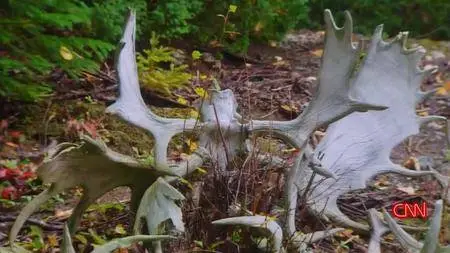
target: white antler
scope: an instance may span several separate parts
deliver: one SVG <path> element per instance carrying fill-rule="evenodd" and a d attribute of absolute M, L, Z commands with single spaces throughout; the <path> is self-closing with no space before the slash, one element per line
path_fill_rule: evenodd
<path fill-rule="evenodd" d="M 125 120 L 133 124 L 150 132 L 153 136 L 155 140 L 155 166 L 162 166 L 167 167 L 167 151 L 168 143 L 175 134 L 185 131 L 193 130 L 195 126 L 195 120 L 191 119 L 187 120 L 181 119 L 170 119 L 157 116 L 147 107 L 142 98 L 138 78 L 137 66 L 135 56 L 135 36 L 136 14 L 132 11 L 129 16 L 121 42 L 120 50 L 117 61 L 117 69 L 120 86 L 120 94 L 116 102 L 107 108 L 107 112 L 118 115 Z"/>
<path fill-rule="evenodd" d="M 291 121 L 284 122 L 262 121 L 253 121 L 251 127 L 252 131 L 273 131 L 292 144 L 300 148 L 304 145 L 313 131 L 319 127 L 327 125 L 340 119 L 356 111 L 363 112 L 370 110 L 383 110 L 387 108 L 384 104 L 368 103 L 354 96 L 354 86 L 350 80 L 354 68 L 359 55 L 359 50 L 352 41 L 352 20 L 349 12 L 345 12 L 346 21 L 343 28 L 337 28 L 330 11 L 325 10 L 326 36 L 324 53 L 322 57 L 322 64 L 319 76 L 319 84 L 315 94 L 311 102 L 304 112 L 295 119 Z"/>
<path fill-rule="evenodd" d="M 381 24 L 375 31 L 368 54 L 358 71 L 352 79 L 352 95 L 364 104 L 381 104 L 390 107 L 382 111 L 356 112 L 330 125 L 324 138 L 315 150 L 315 156 L 320 157 L 322 165 L 338 177 L 337 179 L 316 176 L 308 199 L 311 209 L 317 213 L 321 213 L 345 225 L 364 230 L 368 230 L 368 226 L 351 220 L 341 212 L 337 206 L 337 198 L 344 193 L 354 190 L 365 188 L 368 180 L 379 174 L 389 172 L 398 173 L 409 176 L 419 176 L 436 174 L 432 171 L 412 171 L 390 162 L 390 153 L 393 148 L 407 137 L 418 133 L 420 124 L 432 120 L 445 118 L 436 116 L 420 117 L 415 114 L 415 105 L 425 96 L 419 90 L 422 78 L 429 73 L 418 69 L 418 63 L 425 51 L 422 47 L 411 49 L 405 49 L 407 33 L 401 33 L 391 42 L 382 41 L 382 28 Z M 299 189 L 302 194 L 306 189 L 307 181 L 311 175 L 311 170 L 300 170 L 297 177 Z M 298 166 L 303 166 L 310 161 L 304 157 Z M 354 57 L 352 53 L 348 52 L 349 56 L 340 56 L 345 58 Z M 351 31 L 351 27 L 347 25 L 343 28 Z M 325 54 L 323 61 L 326 66 L 327 60 Z M 349 42 L 345 37 L 341 41 Z"/>

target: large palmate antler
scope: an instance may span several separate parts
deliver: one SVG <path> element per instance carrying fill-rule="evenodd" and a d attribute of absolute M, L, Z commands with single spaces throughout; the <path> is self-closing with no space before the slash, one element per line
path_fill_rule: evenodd
<path fill-rule="evenodd" d="M 369 226 L 352 221 L 337 208 L 337 198 L 341 195 L 352 190 L 365 188 L 368 180 L 379 174 L 391 172 L 411 176 L 419 176 L 435 174 L 445 188 L 448 180 L 432 171 L 412 171 L 390 162 L 390 153 L 393 148 L 407 137 L 418 133 L 421 124 L 433 120 L 446 118 L 436 116 L 420 117 L 415 114 L 415 106 L 428 94 L 420 92 L 419 88 L 422 80 L 429 72 L 418 70 L 418 64 L 425 51 L 422 47 L 411 49 L 405 49 L 407 33 L 401 33 L 391 42 L 382 41 L 382 28 L 380 24 L 374 33 L 369 51 L 357 74 L 353 74 L 352 83 L 354 97 L 365 103 L 387 105 L 388 109 L 381 111 L 371 111 L 363 113 L 356 112 L 330 125 L 324 138 L 319 144 L 314 153 L 321 161 L 321 165 L 337 176 L 337 179 L 330 178 L 326 179 L 320 176 L 315 177 L 308 200 L 311 208 L 318 213 L 323 212 L 324 215 L 349 226 L 366 230 Z M 300 169 L 296 179 L 300 192 L 304 192 L 311 174 L 310 170 Z M 326 15 L 327 32 L 336 30 L 335 24 L 330 15 Z M 344 34 L 351 34 L 351 19 L 348 15 L 346 23 L 343 28 Z M 298 162 L 297 167 L 307 167 L 310 158 L 304 157 Z M 340 38 L 340 43 L 349 47 L 351 43 L 350 39 L 345 36 Z M 324 64 L 328 60 L 324 55 Z M 351 73 L 346 76 L 350 77 Z"/>

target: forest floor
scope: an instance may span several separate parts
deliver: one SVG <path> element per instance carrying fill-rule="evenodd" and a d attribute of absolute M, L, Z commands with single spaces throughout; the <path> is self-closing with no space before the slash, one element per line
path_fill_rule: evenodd
<path fill-rule="evenodd" d="M 53 142 L 76 141 L 79 132 L 101 137 L 116 151 L 137 157 L 149 156 L 153 141 L 151 136 L 141 130 L 129 126 L 117 118 L 105 114 L 103 109 L 116 98 L 116 82 L 115 73 L 107 63 L 99 74 L 88 74 L 78 83 L 57 72 L 51 76 L 57 83 L 56 92 L 52 98 L 37 105 L 0 102 L 0 246 L 7 244 L 7 234 L 21 207 L 44 188 L 34 174 L 42 160 L 45 148 Z M 201 61 L 189 64 L 192 72 L 198 74 L 191 87 L 174 91 L 191 105 L 198 103 L 199 97 L 194 91 L 194 87 L 211 88 L 211 80 L 200 76 L 217 76 L 222 89 L 231 89 L 235 94 L 239 107 L 239 111 L 244 117 L 255 119 L 288 120 L 297 116 L 311 99 L 317 80 L 323 45 L 323 32 L 303 31 L 288 35 L 283 43 L 275 47 L 263 45 L 252 45 L 246 58 L 227 54 L 222 61 L 213 60 L 213 53 L 204 52 Z M 186 232 L 185 239 L 166 244 L 167 252 L 253 252 L 249 245 L 249 234 L 246 230 L 216 228 L 209 223 L 213 220 L 228 217 L 230 207 L 236 196 L 245 200 L 247 209 L 255 213 L 269 213 L 281 201 L 284 181 L 282 168 L 270 168 L 261 171 L 256 162 L 244 162 L 245 158 L 237 158 L 236 164 L 245 166 L 229 169 L 242 172 L 220 175 L 213 167 L 204 166 L 205 172 L 195 174 L 176 184 L 187 197 L 183 209 Z M 423 200 L 432 205 L 440 196 L 440 186 L 429 178 L 414 179 L 390 175 L 382 175 L 373 180 L 367 190 L 346 194 L 339 199 L 339 205 L 342 211 L 356 221 L 366 222 L 366 211 L 371 208 L 390 208 L 393 202 L 409 200 Z M 105 240 L 126 235 L 130 226 L 129 193 L 126 188 L 119 188 L 105 195 L 89 208 L 74 239 L 78 252 L 89 252 L 94 244 L 102 244 Z M 55 197 L 29 219 L 19 238 L 24 245 L 39 252 L 54 252 L 60 241 L 64 221 L 70 216 L 72 209 L 82 194 L 82 189 L 76 188 Z M 423 127 L 420 134 L 409 138 L 394 149 L 391 157 L 393 161 L 414 170 L 430 166 L 450 176 L 448 144 L 445 123 L 433 122 Z M 440 88 L 439 92 L 417 108 L 417 114 L 450 116 L 450 97 L 446 94 L 450 87 L 450 42 L 412 41 L 424 45 L 428 50 L 428 55 L 424 58 L 422 66 L 435 66 L 439 69 L 423 82 L 423 90 Z M 329 239 L 324 240 L 314 245 L 315 252 L 367 252 L 368 236 L 346 230 Z M 181 117 L 194 109 L 188 108 L 159 108 L 155 107 L 168 102 L 144 90 L 143 95 L 146 101 L 158 114 L 170 117 Z M 326 224 L 311 215 L 300 206 L 297 219 L 298 227 L 307 232 L 327 228 Z M 258 143 L 261 150 L 285 157 L 289 162 L 293 155 L 282 151 L 290 148 L 276 140 L 262 138 Z M 188 142 L 176 137 L 170 148 L 170 159 L 179 160 L 191 151 L 192 141 Z M 403 252 L 391 234 L 382 241 L 384 252 Z M 450 218 L 444 226 L 441 236 L 442 243 L 450 244 Z M 426 221 L 412 219 L 401 221 L 408 225 L 425 225 Z M 237 182 L 242 174 L 247 176 L 245 186 L 239 188 Z M 326 129 L 319 129 L 314 136 L 318 142 Z M 416 233 L 417 238 L 422 238 L 424 233 Z M 193 48 L 184 47 L 185 52 L 190 52 Z M 186 43 L 173 43 L 178 47 Z"/>

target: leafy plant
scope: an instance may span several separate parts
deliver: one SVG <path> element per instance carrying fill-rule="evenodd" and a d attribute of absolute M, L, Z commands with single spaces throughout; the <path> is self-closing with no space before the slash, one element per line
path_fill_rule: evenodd
<path fill-rule="evenodd" d="M 272 1 L 271 0 L 253 1 L 237 0 L 239 1 L 212 1 L 207 4 L 204 9 L 205 11 L 198 15 L 194 23 L 200 26 L 196 35 L 203 43 L 208 43 L 216 41 L 220 42 L 229 50 L 233 52 L 245 52 L 251 42 L 277 40 L 281 39 L 286 32 L 296 27 L 299 22 L 306 21 L 308 13 L 307 0 Z"/>
<path fill-rule="evenodd" d="M 203 10 L 203 1 L 199 0 L 168 0 L 164 1 L 156 1 L 150 6 L 148 16 L 149 19 L 148 24 L 148 28 L 160 35 L 163 38 L 167 39 L 178 38 L 184 35 L 191 33 L 197 29 L 196 23 L 189 22 L 199 13 Z"/>
<path fill-rule="evenodd" d="M 31 186 L 27 183 L 36 177 L 35 173 L 27 169 L 27 161 L 23 161 L 19 165 L 16 160 L 5 160 L 0 163 L 0 199 L 9 200 L 18 200 Z"/>
<path fill-rule="evenodd" d="M 36 100 L 50 93 L 51 89 L 47 79 L 49 73 L 56 68 L 60 68 L 72 77 L 77 77 L 84 71 L 95 71 L 100 67 L 95 60 L 104 60 L 112 48 L 111 44 L 98 40 L 88 38 L 90 19 L 92 13 L 91 9 L 78 0 L 56 1 L 48 0 L 38 1 L 31 4 L 26 1 L 10 0 L 0 4 L 0 53 L 2 57 L 0 61 L 0 96 L 15 99 L 20 99 L 29 101 Z"/>
<path fill-rule="evenodd" d="M 134 9 L 139 16 L 139 22 L 136 28 L 136 36 L 139 38 L 145 39 L 144 32 L 150 28 L 148 21 L 147 1 L 143 0 L 95 0 L 89 5 L 93 6 L 93 20 L 92 20 L 94 31 L 96 37 L 115 44 L 119 40 L 122 33 L 123 25 L 127 13 L 130 8 Z"/>
<path fill-rule="evenodd" d="M 322 8 L 329 8 L 336 12 L 347 10 L 352 10 L 356 19 L 364 19 L 365 23 L 354 26 L 357 32 L 369 35 L 373 32 L 373 27 L 381 23 L 384 24 L 385 31 L 388 35 L 393 36 L 407 26 L 411 32 L 412 37 L 423 36 L 439 39 L 450 38 L 450 33 L 448 13 L 450 12 L 450 2 L 445 0 L 430 1 L 424 0 L 416 0 L 412 1 L 408 0 L 393 1 L 385 0 L 380 1 L 370 0 L 346 0 L 342 1 L 324 0 L 310 0 L 309 5 L 310 9 L 308 22 L 308 26 L 317 28 L 320 24 L 311 21 L 318 21 Z M 336 16 L 339 21 L 343 19 L 342 12 Z"/>
<path fill-rule="evenodd" d="M 183 65 L 175 66 L 175 58 L 172 56 L 173 50 L 167 47 L 161 46 L 159 43 L 159 37 L 153 33 L 150 41 L 151 49 L 145 49 L 142 54 L 137 54 L 137 64 L 141 83 L 144 87 L 161 93 L 165 95 L 171 95 L 171 90 L 182 87 L 188 84 L 192 76 L 186 72 L 187 65 Z M 169 63 L 169 69 L 165 69 L 160 65 L 163 63 Z"/>

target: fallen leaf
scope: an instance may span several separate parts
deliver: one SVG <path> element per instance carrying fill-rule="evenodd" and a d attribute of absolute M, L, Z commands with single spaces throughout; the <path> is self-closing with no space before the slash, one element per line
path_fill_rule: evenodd
<path fill-rule="evenodd" d="M 396 189 L 403 192 L 407 193 L 409 195 L 415 195 L 415 191 L 413 187 L 409 186 L 407 187 L 397 187 Z"/>
<path fill-rule="evenodd" d="M 381 176 L 375 181 L 374 186 L 375 187 L 378 189 L 386 189 L 390 184 L 389 180 L 388 180 L 387 176 L 383 175 Z"/>
<path fill-rule="evenodd" d="M 199 167 L 195 170 L 202 174 L 207 174 L 207 171 L 204 169 Z"/>
<path fill-rule="evenodd" d="M 323 50 L 322 49 L 319 49 L 311 51 L 311 54 L 317 57 L 322 57 L 323 53 Z"/>
<path fill-rule="evenodd" d="M 118 224 L 117 226 L 116 224 L 115 230 L 114 228 L 115 233 L 121 235 L 125 235 L 127 233 L 125 229 L 122 224 Z"/>
<path fill-rule="evenodd" d="M 10 200 L 14 200 L 18 198 L 19 195 L 16 188 L 13 186 L 8 186 L 4 188 L 1 193 L 1 197 L 4 199 Z"/>
<path fill-rule="evenodd" d="M 420 171 L 420 164 L 417 158 L 415 157 L 409 157 L 403 164 L 403 166 L 409 169 L 413 170 Z"/>
<path fill-rule="evenodd" d="M 255 33 L 256 32 L 260 32 L 262 30 L 263 26 L 262 22 L 260 21 L 258 22 L 257 23 L 254 28 Z"/>
<path fill-rule="evenodd" d="M 198 95 L 198 96 L 207 98 L 208 96 L 208 95 L 204 88 L 200 87 L 198 87 L 194 88 L 195 93 Z"/>
<path fill-rule="evenodd" d="M 180 97 L 177 98 L 177 102 L 181 104 L 186 105 L 187 104 L 187 100 L 184 98 L 180 96 Z"/>
<path fill-rule="evenodd" d="M 15 148 L 19 147 L 18 146 L 18 145 L 12 142 L 6 142 L 5 144 L 8 146 Z"/>
<path fill-rule="evenodd" d="M 192 51 L 191 55 L 193 60 L 197 60 L 201 58 L 202 54 L 202 53 L 197 50 L 193 50 L 195 51 Z"/>
<path fill-rule="evenodd" d="M 353 236 L 352 233 L 355 232 L 351 229 L 347 229 L 343 231 L 336 234 L 336 235 L 347 238 L 351 238 Z"/>
<path fill-rule="evenodd" d="M 441 95 L 443 96 L 448 95 L 448 91 L 450 91 L 450 81 L 446 81 L 448 82 L 445 82 L 442 86 L 437 89 L 436 94 Z"/>
<path fill-rule="evenodd" d="M 58 241 L 58 236 L 57 238 L 56 234 L 51 234 L 47 236 L 48 243 L 50 247 L 55 248 L 59 246 Z"/>
<path fill-rule="evenodd" d="M 63 220 L 64 218 L 64 220 L 68 218 L 72 214 L 73 210 L 74 209 L 62 210 L 57 209 L 56 211 L 55 209 L 55 218 Z"/>
<path fill-rule="evenodd" d="M 19 131 L 8 131 L 8 135 L 14 138 L 18 138 L 23 134 Z"/>
<path fill-rule="evenodd" d="M 63 59 L 64 57 L 64 59 L 69 61 L 73 59 L 73 55 L 71 51 L 66 47 L 65 46 L 61 46 L 59 52 L 62 57 Z"/>
<path fill-rule="evenodd" d="M 297 113 L 298 112 L 297 108 L 293 107 L 295 106 L 285 105 L 281 105 L 281 107 L 284 111 L 289 112 L 293 112 Z"/>

